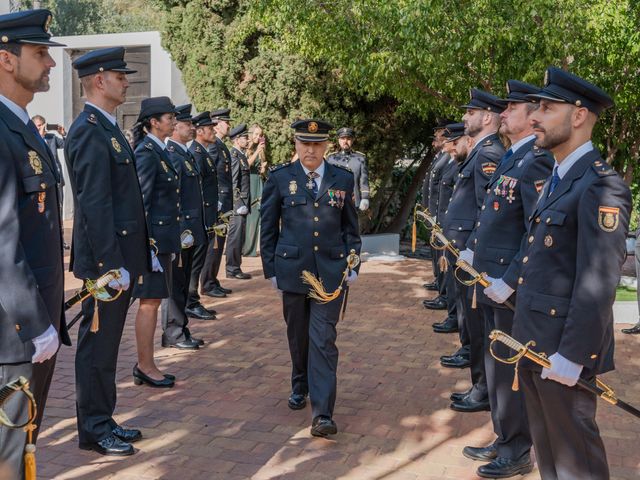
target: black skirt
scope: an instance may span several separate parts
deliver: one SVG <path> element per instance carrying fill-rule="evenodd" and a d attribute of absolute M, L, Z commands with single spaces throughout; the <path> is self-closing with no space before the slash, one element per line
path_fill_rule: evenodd
<path fill-rule="evenodd" d="M 133 298 L 148 299 L 164 299 L 170 296 L 172 281 L 172 265 L 170 253 L 159 253 L 157 257 L 163 269 L 163 272 L 150 272 L 140 277 L 137 280 L 133 290 Z"/>

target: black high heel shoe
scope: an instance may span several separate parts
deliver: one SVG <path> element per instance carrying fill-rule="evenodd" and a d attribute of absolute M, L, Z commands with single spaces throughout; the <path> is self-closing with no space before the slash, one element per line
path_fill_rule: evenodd
<path fill-rule="evenodd" d="M 175 385 L 175 380 L 170 379 L 165 375 L 162 380 L 156 380 L 148 376 L 139 369 L 137 363 L 133 368 L 133 376 L 134 384 L 137 385 L 147 384 L 148 385 L 157 388 L 171 388 Z"/>

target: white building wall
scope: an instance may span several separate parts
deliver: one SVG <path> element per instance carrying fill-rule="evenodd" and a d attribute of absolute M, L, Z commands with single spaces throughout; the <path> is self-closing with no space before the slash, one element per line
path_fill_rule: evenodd
<path fill-rule="evenodd" d="M 190 102 L 181 79 L 181 73 L 167 52 L 162 48 L 160 32 L 146 32 L 56 37 L 52 39 L 67 46 L 60 48 L 50 48 L 50 53 L 57 65 L 50 73 L 50 91 L 37 94 L 28 108 L 30 116 L 37 114 L 44 116 L 48 123 L 56 123 L 63 124 L 67 130 L 73 121 L 72 88 L 72 75 L 76 75 L 72 67 L 69 50 L 113 47 L 118 46 L 129 47 L 150 46 L 150 96 L 169 96 L 178 105 Z M 73 213 L 71 191 L 68 182 L 65 188 L 64 219 L 71 218 Z M 58 151 L 59 155 L 65 170 L 63 151 Z"/>

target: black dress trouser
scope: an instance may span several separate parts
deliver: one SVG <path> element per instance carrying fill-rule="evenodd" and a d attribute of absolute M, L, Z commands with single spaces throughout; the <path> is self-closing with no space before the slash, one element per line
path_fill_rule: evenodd
<path fill-rule="evenodd" d="M 99 330 L 94 333 L 90 331 L 91 323 L 96 306 L 92 296 L 82 303 L 83 317 L 79 329 L 75 361 L 76 379 L 76 403 L 79 443 L 96 443 L 108 437 L 118 424 L 112 418 L 116 404 L 116 364 L 124 326 L 132 294 L 134 277 L 132 276 L 130 288 L 122 293 L 114 302 L 98 302 Z"/>
<path fill-rule="evenodd" d="M 170 297 L 162 300 L 161 309 L 161 314 L 163 333 L 163 339 L 166 343 L 173 344 L 186 340 L 189 335 L 188 325 L 189 321 L 185 311 L 189 295 L 191 272 L 194 254 L 198 247 L 191 248 L 182 250 L 179 256 L 174 259 L 172 267 L 173 270 L 171 292 Z"/>
<path fill-rule="evenodd" d="M 339 318 L 344 293 L 338 298 L 326 304 L 320 304 L 308 298 L 306 294 L 283 292 L 283 311 L 287 329 L 287 335 L 292 364 L 292 393 L 309 394 L 312 408 L 312 418 L 322 415 L 332 418 L 336 399 L 338 351 L 336 344 L 337 332 L 336 328 Z"/>

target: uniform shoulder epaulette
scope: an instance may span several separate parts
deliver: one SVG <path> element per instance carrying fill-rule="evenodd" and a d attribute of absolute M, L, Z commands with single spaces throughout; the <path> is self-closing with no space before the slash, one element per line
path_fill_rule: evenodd
<path fill-rule="evenodd" d="M 153 144 L 150 142 L 148 142 L 144 144 L 144 147 L 150 150 L 153 150 Z"/>
<path fill-rule="evenodd" d="M 366 156 L 363 152 L 357 151 L 355 151 L 353 152 L 363 157 L 367 157 Z"/>
<path fill-rule="evenodd" d="M 97 118 L 95 114 L 91 113 L 92 114 L 89 114 L 87 118 L 87 122 L 91 123 L 92 124 L 97 125 Z"/>
<path fill-rule="evenodd" d="M 547 154 L 546 150 L 544 150 L 539 147 L 535 145 L 534 145 L 532 149 L 534 156 L 544 156 Z"/>
<path fill-rule="evenodd" d="M 353 173 L 353 172 L 348 166 L 344 165 L 334 164 L 333 166 L 337 167 L 338 168 L 342 169 L 348 172 Z"/>
<path fill-rule="evenodd" d="M 601 177 L 608 176 L 616 174 L 615 170 L 611 168 L 609 164 L 601 160 L 596 160 L 592 165 L 592 167 L 596 173 Z"/>
<path fill-rule="evenodd" d="M 269 168 L 269 171 L 272 172 L 279 170 L 292 164 L 292 163 L 290 160 L 289 162 L 285 162 L 280 164 L 275 165 Z"/>

